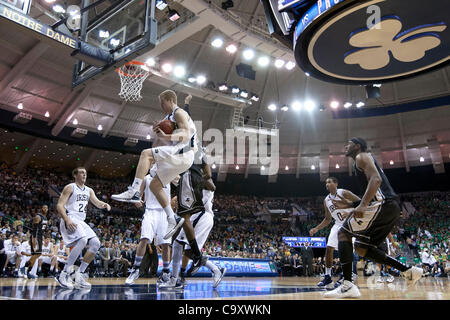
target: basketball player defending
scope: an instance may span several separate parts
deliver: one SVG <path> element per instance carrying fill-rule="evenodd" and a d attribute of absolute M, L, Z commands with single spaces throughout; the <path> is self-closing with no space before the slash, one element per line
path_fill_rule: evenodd
<path fill-rule="evenodd" d="M 156 164 L 154 164 L 149 174 L 145 177 L 140 189 L 140 194 L 144 194 L 145 200 L 145 211 L 141 225 L 141 238 L 138 246 L 136 252 L 134 264 L 131 272 L 125 282 L 128 285 L 132 285 L 138 279 L 140 267 L 147 245 L 151 244 L 156 235 L 156 246 L 162 245 L 163 274 L 169 272 L 170 258 L 169 245 L 172 241 L 169 239 L 164 241 L 163 237 L 166 233 L 167 229 L 167 220 L 166 215 L 154 195 L 150 190 L 150 185 L 155 176 L 157 171 Z M 170 183 L 163 188 L 163 189 L 167 197 L 170 198 Z M 142 201 L 135 204 L 138 208 L 142 207 L 144 202 Z"/>
<path fill-rule="evenodd" d="M 211 177 L 211 171 L 206 159 L 205 153 L 202 151 L 197 154 L 201 159 L 201 165 L 194 164 L 188 172 L 194 174 L 194 170 L 200 173 L 203 179 L 197 183 L 195 178 L 190 179 L 194 187 L 194 194 L 200 192 L 202 199 L 202 210 L 199 212 L 193 211 L 194 213 L 190 214 L 186 206 L 186 202 L 181 207 L 178 202 L 178 198 L 186 197 L 185 193 L 186 189 L 179 185 L 179 196 L 172 199 L 172 206 L 188 213 L 186 222 L 189 220 L 194 229 L 195 237 L 199 250 L 198 254 L 205 244 L 214 223 L 213 202 L 215 187 Z M 225 268 L 219 268 L 205 257 L 200 265 L 195 265 L 194 255 L 196 254 L 191 245 L 191 241 L 187 242 L 187 234 L 184 228 L 173 243 L 172 275 L 169 281 L 159 286 L 162 288 L 184 288 L 184 272 L 190 259 L 194 260 L 191 268 L 188 272 L 188 275 L 192 275 L 203 265 L 207 267 L 213 274 L 214 283 L 212 288 L 216 288 L 222 280 L 225 274 Z M 180 263 L 181 265 L 181 277 L 180 274 Z M 182 177 L 186 177 L 186 172 Z"/>
<path fill-rule="evenodd" d="M 384 173 L 371 154 L 367 152 L 367 143 L 361 138 L 351 138 L 345 148 L 346 156 L 353 158 L 355 162 L 354 167 L 355 175 L 361 187 L 365 192 L 361 200 L 353 204 L 354 209 L 351 214 L 345 221 L 338 233 L 338 248 L 344 276 L 343 284 L 334 290 L 325 293 L 324 297 L 334 298 L 357 297 L 361 295 L 357 286 L 352 283 L 352 264 L 353 258 L 352 237 L 356 238 L 354 245 L 355 249 L 359 256 L 364 257 L 378 263 L 392 266 L 401 272 L 409 284 L 415 284 L 422 276 L 423 270 L 416 267 L 407 266 L 377 248 L 391 231 L 400 216 L 401 211 L 397 196 Z M 349 201 L 341 199 L 332 201 L 337 208 L 351 208 Z"/>
<path fill-rule="evenodd" d="M 65 186 L 58 201 L 57 210 L 61 216 L 60 225 L 60 232 L 67 247 L 72 248 L 64 268 L 57 279 L 61 286 L 68 289 L 79 288 L 90 288 L 91 284 L 87 282 L 85 272 L 89 264 L 93 259 L 100 246 L 100 242 L 95 233 L 88 224 L 84 222 L 89 201 L 97 208 L 111 210 L 110 205 L 99 200 L 92 189 L 86 186 L 87 173 L 85 168 L 79 167 L 72 171 L 75 182 Z M 73 284 L 70 278 L 69 270 L 87 245 L 90 245 L 84 256 L 79 269 L 75 274 L 75 283 Z"/>
<path fill-rule="evenodd" d="M 157 166 L 156 179 L 151 180 L 150 189 L 167 215 L 168 221 L 168 231 L 164 238 L 168 239 L 182 226 L 184 219 L 180 219 L 177 224 L 174 213 L 170 205 L 169 199 L 163 189 L 163 186 L 167 185 L 179 175 L 189 169 L 193 163 L 194 159 L 194 155 L 197 150 L 197 136 L 195 124 L 187 113 L 177 105 L 177 97 L 174 91 L 170 90 L 166 90 L 159 95 L 160 104 L 163 112 L 168 115 L 164 118 L 176 123 L 177 129 L 171 134 L 166 134 L 157 126 L 153 127 L 159 138 L 171 141 L 172 145 L 148 149 L 142 151 L 138 164 L 134 181 L 127 191 L 120 194 L 114 195 L 111 198 L 118 201 L 135 203 L 140 201 L 140 187 L 152 164 L 156 162 Z"/>
<path fill-rule="evenodd" d="M 338 180 L 334 177 L 330 177 L 326 179 L 326 188 L 330 193 L 324 200 L 325 218 L 321 223 L 309 231 L 310 235 L 311 236 L 329 225 L 333 218 L 335 222 L 330 232 L 328 239 L 325 256 L 325 263 L 326 271 L 323 279 L 318 284 L 319 287 L 325 287 L 329 289 L 333 288 L 331 275 L 331 271 L 333 263 L 334 250 L 337 250 L 338 246 L 338 231 L 343 224 L 351 209 L 337 209 L 332 202 L 333 199 L 345 198 L 353 202 L 360 201 L 359 197 L 355 195 L 350 191 L 343 189 L 338 189 Z"/>

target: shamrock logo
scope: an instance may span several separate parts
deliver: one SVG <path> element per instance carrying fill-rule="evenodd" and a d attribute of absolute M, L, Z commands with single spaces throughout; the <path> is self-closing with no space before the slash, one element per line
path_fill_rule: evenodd
<path fill-rule="evenodd" d="M 428 50 L 438 47 L 441 43 L 440 37 L 436 32 L 443 32 L 447 27 L 444 23 L 438 23 L 434 25 L 420 26 L 401 33 L 402 27 L 401 21 L 391 18 L 380 22 L 376 24 L 369 29 L 358 33 L 350 37 L 349 41 L 350 45 L 360 48 L 346 53 L 343 61 L 347 64 L 359 64 L 362 69 L 369 70 L 374 70 L 382 68 L 389 64 L 391 57 L 403 62 L 411 62 L 419 60 L 423 58 Z"/>

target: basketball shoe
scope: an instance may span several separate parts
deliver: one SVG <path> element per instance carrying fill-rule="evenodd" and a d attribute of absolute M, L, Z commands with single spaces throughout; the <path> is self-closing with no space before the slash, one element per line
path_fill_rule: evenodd
<path fill-rule="evenodd" d="M 111 196 L 111 199 L 122 202 L 135 203 L 137 203 L 141 201 L 140 193 L 141 192 L 137 191 L 130 186 L 129 186 L 127 191 L 123 192 L 124 193 L 116 194 Z"/>
<path fill-rule="evenodd" d="M 74 290 L 74 285 L 71 279 L 70 274 L 64 271 L 62 271 L 59 276 L 59 277 L 54 279 L 64 288 L 72 290 L 73 288 Z"/>
<path fill-rule="evenodd" d="M 333 287 L 332 282 L 333 282 L 330 275 L 325 274 L 323 278 L 323 279 L 316 285 L 320 287 L 324 287 L 328 289 L 332 289 L 334 286 Z"/>
<path fill-rule="evenodd" d="M 85 276 L 81 272 L 77 270 L 75 273 L 74 277 L 75 279 L 74 284 L 74 288 L 79 289 L 89 289 L 91 288 L 91 284 L 90 283 L 86 281 Z"/>
<path fill-rule="evenodd" d="M 137 280 L 139 277 L 139 268 L 133 268 L 131 271 L 130 275 L 128 277 L 125 282 L 127 284 L 125 285 L 130 285 L 134 284 L 135 280 Z"/>
<path fill-rule="evenodd" d="M 184 218 L 177 217 L 175 218 L 168 218 L 168 223 L 167 232 L 165 236 L 163 237 L 165 241 L 166 240 L 172 237 L 178 230 L 183 224 L 185 220 Z"/>
<path fill-rule="evenodd" d="M 214 279 L 213 288 L 217 288 L 221 282 L 226 272 L 226 269 L 224 268 L 220 268 L 219 270 L 220 272 L 216 274 L 215 272 L 214 275 Z"/>
<path fill-rule="evenodd" d="M 326 292 L 323 296 L 326 298 L 357 298 L 361 296 L 360 292 L 357 286 L 353 283 L 349 281 L 345 280 L 344 280 L 342 284 L 337 288 L 331 291 Z"/>

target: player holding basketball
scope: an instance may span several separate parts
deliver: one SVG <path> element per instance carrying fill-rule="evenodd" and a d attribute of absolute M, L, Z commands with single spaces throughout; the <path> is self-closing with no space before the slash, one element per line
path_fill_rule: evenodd
<path fill-rule="evenodd" d="M 335 222 L 330 232 L 328 239 L 325 256 L 325 263 L 326 271 L 323 279 L 318 284 L 319 287 L 325 287 L 329 289 L 333 288 L 332 283 L 331 272 L 333 261 L 334 250 L 337 250 L 338 246 L 338 231 L 343 224 L 351 209 L 337 209 L 332 201 L 341 198 L 349 199 L 350 201 L 355 202 L 360 200 L 360 198 L 352 193 L 353 192 L 343 189 L 338 189 L 338 180 L 334 177 L 330 177 L 326 179 L 326 188 L 330 193 L 324 200 L 325 217 L 321 223 L 309 231 L 311 237 L 316 233 L 330 224 L 333 219 Z"/>
<path fill-rule="evenodd" d="M 78 167 L 71 172 L 75 182 L 65 186 L 58 201 L 57 210 L 61 216 L 60 225 L 60 232 L 67 247 L 72 248 L 64 268 L 57 279 L 61 286 L 69 289 L 78 288 L 90 288 L 91 284 L 87 282 L 85 272 L 89 264 L 93 259 L 100 246 L 100 242 L 95 233 L 88 224 L 84 222 L 89 201 L 97 208 L 111 210 L 110 205 L 99 200 L 92 189 L 85 185 L 87 177 L 86 169 L 82 167 Z M 88 244 L 90 248 L 86 251 L 79 269 L 75 274 L 75 282 L 73 285 L 68 272 L 80 255 L 82 251 Z"/>
<path fill-rule="evenodd" d="M 162 187 L 168 184 L 181 174 L 189 169 L 192 165 L 194 161 L 194 156 L 198 149 L 197 131 L 194 123 L 186 111 L 178 107 L 177 102 L 177 97 L 174 91 L 167 90 L 158 95 L 162 110 L 168 115 L 164 118 L 176 123 L 177 130 L 170 134 L 166 134 L 156 125 L 154 129 L 160 139 L 164 139 L 171 142 L 172 145 L 153 148 L 142 151 L 137 168 L 135 178 L 128 190 L 120 194 L 112 195 L 112 199 L 119 201 L 135 203 L 140 201 L 140 188 L 143 180 L 153 163 L 157 163 L 156 179 L 152 179 L 150 185 L 150 189 L 167 215 L 168 221 L 168 231 L 163 239 L 168 239 L 172 237 L 184 223 L 184 217 L 177 222 L 175 219 L 175 215 L 170 205 L 169 200 Z M 192 248 L 198 248 L 192 226 L 188 225 L 184 226 L 192 231 L 188 234 L 188 239 Z M 201 264 L 201 255 L 194 256 L 194 264 L 197 266 Z"/>
<path fill-rule="evenodd" d="M 167 238 L 171 237 L 181 226 L 184 221 L 176 222 L 174 213 L 170 205 L 168 197 L 163 190 L 163 186 L 167 185 L 180 174 L 188 170 L 194 160 L 194 155 L 197 149 L 197 137 L 196 128 L 193 121 L 187 113 L 177 105 L 177 96 L 173 90 L 167 90 L 158 95 L 163 112 L 168 115 L 164 118 L 176 123 L 177 129 L 171 134 L 166 134 L 157 126 L 153 127 L 159 138 L 172 142 L 172 145 L 148 149 L 142 151 L 137 168 L 135 178 L 128 190 L 120 194 L 112 195 L 112 199 L 119 201 L 135 203 L 140 201 L 140 187 L 152 164 L 156 162 L 157 166 L 156 179 L 153 179 L 150 185 L 150 189 L 166 213 L 169 221 Z"/>
<path fill-rule="evenodd" d="M 145 200 L 135 204 L 139 209 L 145 202 L 145 211 L 141 225 L 141 238 L 136 251 L 135 259 L 132 270 L 125 283 L 128 285 L 132 285 L 138 279 L 140 266 L 147 246 L 151 244 L 156 235 L 156 241 L 155 245 L 162 247 L 163 273 L 160 278 L 164 280 L 164 276 L 168 279 L 170 260 L 169 244 L 171 243 L 170 239 L 164 241 L 163 237 L 166 233 L 167 229 L 167 221 L 166 214 L 152 192 L 150 190 L 151 181 L 155 178 L 157 170 L 156 164 L 154 164 L 149 174 L 145 177 L 140 189 L 140 194 L 144 194 Z M 167 197 L 170 198 L 170 183 L 163 188 L 163 189 Z"/>
<path fill-rule="evenodd" d="M 400 208 L 397 196 L 384 173 L 371 154 L 367 152 L 367 145 L 363 138 L 355 138 L 349 140 L 345 148 L 346 156 L 355 159 L 354 170 L 361 189 L 365 191 L 360 202 L 353 203 L 354 208 L 351 214 L 345 221 L 338 234 L 338 248 L 344 276 L 343 284 L 332 291 L 325 293 L 324 297 L 334 298 L 357 297 L 361 295 L 357 286 L 352 283 L 352 263 L 353 257 L 352 236 L 356 238 L 354 245 L 356 252 L 361 256 L 378 263 L 391 266 L 402 272 L 409 284 L 414 284 L 422 277 L 423 269 L 407 266 L 377 248 L 380 244 L 389 234 L 400 216 Z M 338 208 L 351 208 L 350 201 L 344 199 L 333 200 L 333 204 Z"/>

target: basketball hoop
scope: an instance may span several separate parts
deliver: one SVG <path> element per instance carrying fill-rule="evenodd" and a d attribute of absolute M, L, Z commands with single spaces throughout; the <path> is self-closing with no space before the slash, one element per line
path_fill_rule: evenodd
<path fill-rule="evenodd" d="M 121 67 L 116 69 L 116 72 L 119 74 L 121 83 L 121 90 L 119 96 L 126 101 L 139 101 L 143 98 L 140 94 L 144 80 L 147 78 L 150 73 L 149 67 L 144 63 L 137 61 L 130 61 L 125 64 Z"/>

